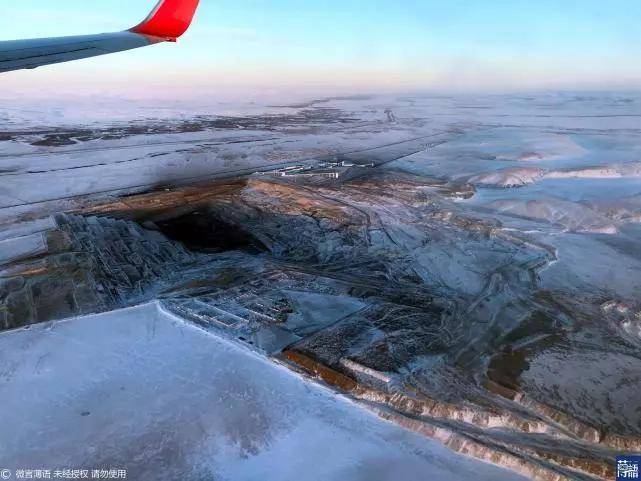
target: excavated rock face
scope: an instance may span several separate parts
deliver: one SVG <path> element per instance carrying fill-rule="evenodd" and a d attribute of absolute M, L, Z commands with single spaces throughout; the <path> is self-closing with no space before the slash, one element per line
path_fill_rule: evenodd
<path fill-rule="evenodd" d="M 385 371 L 400 369 L 415 357 L 433 354 L 445 354 L 451 362 L 468 366 L 484 364 L 483 358 L 506 342 L 515 342 L 528 333 L 527 323 L 535 325 L 539 335 L 563 330 L 570 322 L 566 315 L 541 298 L 535 298 L 537 270 L 555 258 L 549 250 L 503 232 L 496 226 L 462 216 L 455 205 L 442 196 L 443 187 L 428 181 L 400 177 L 348 182 L 339 189 L 319 186 L 312 188 L 260 180 L 251 181 L 243 190 L 231 196 L 228 201 L 208 206 L 208 214 L 249 231 L 263 243 L 277 259 L 296 264 L 301 269 L 332 272 L 341 277 L 352 280 L 363 296 L 376 297 L 383 303 L 370 320 L 372 330 L 413 332 L 420 337 L 411 341 L 417 346 L 413 357 L 406 353 L 397 361 L 375 366 Z M 384 335 L 378 340 L 380 350 L 387 340 Z M 434 341 L 420 336 L 417 328 Z M 409 335 L 399 342 L 410 342 Z"/>
<path fill-rule="evenodd" d="M 634 342 L 637 310 L 634 303 L 607 304 L 567 285 L 562 292 L 541 288 L 538 274 L 557 259 L 555 250 L 497 222 L 468 213 L 456 200 L 470 192 L 469 186 L 391 173 L 342 182 L 291 183 L 263 176 L 236 183 L 213 184 L 148 194 L 88 207 L 81 215 L 60 216 L 46 235 L 46 249 L 36 242 L 26 257 L 7 260 L 0 276 L 0 319 L 9 327 L 86 312 L 95 312 L 160 296 L 166 308 L 195 323 L 271 355 L 346 391 L 382 416 L 440 440 L 459 451 L 508 466 L 537 479 L 589 479 L 610 477 L 614 449 L 640 450 L 641 414 L 624 406 L 625 400 L 641 389 L 639 344 Z M 597 379 L 601 375 L 611 378 L 607 393 Z M 575 375 L 586 376 L 591 369 L 590 389 Z M 49 302 L 47 292 L 57 293 Z"/>
<path fill-rule="evenodd" d="M 66 317 L 103 311 L 129 305 L 146 300 L 187 272 L 194 269 L 202 259 L 199 255 L 187 251 L 182 244 L 171 241 L 160 233 L 146 230 L 134 223 L 102 217 L 86 217 L 71 215 L 58 215 L 47 232 L 33 234 L 46 240 L 42 251 L 24 253 L 3 266 L 0 276 L 0 301 L 4 306 L 4 328 L 13 328 L 33 323 L 60 319 Z M 22 242 L 25 237 L 18 237 L 17 241 Z"/>

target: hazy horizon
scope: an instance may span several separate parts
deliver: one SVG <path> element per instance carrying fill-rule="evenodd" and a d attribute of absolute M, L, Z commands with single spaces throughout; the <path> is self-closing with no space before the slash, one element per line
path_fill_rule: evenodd
<path fill-rule="evenodd" d="M 164 45 L 30 71 L 6 73 L 1 77 L 2 96 L 104 95 L 137 98 L 195 98 L 214 95 L 274 95 L 280 92 L 300 97 L 313 92 L 330 95 L 363 92 L 391 92 L 429 90 L 457 92 L 556 90 L 636 90 L 641 88 L 641 66 L 637 63 L 641 34 L 637 27 L 641 14 L 641 3 L 616 0 L 604 5 L 597 1 L 544 0 L 534 5 L 524 1 L 497 0 L 471 3 L 460 1 L 383 1 L 374 6 L 362 0 L 330 0 L 311 4 L 290 0 L 233 2 L 202 0 L 193 28 L 175 45 Z M 59 1 L 54 7 L 46 0 L 29 0 L 5 8 L 0 36 L 3 40 L 92 33 L 125 29 L 141 20 L 153 6 L 155 0 L 96 0 L 89 9 L 81 0 Z"/>

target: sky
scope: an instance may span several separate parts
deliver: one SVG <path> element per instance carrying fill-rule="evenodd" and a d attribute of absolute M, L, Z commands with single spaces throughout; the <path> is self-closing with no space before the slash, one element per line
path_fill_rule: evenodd
<path fill-rule="evenodd" d="M 176 97 L 224 94 L 255 95 L 334 92 L 339 93 L 430 90 L 482 91 L 561 89 L 592 90 L 641 89 L 641 2 L 635 0 L 362 0 L 202 0 L 193 28 L 176 45 L 167 44 L 30 71 L 4 74 L 0 77 L 0 95 L 104 95 L 140 97 L 153 96 Z M 0 19 L 0 40 L 94 33 L 125 29 L 139 22 L 152 8 L 156 0 L 5 0 Z"/>

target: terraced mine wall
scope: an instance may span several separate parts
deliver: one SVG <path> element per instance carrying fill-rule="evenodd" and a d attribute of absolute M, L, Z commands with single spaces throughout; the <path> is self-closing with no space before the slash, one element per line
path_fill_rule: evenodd
<path fill-rule="evenodd" d="M 534 368 L 562 369 L 566 362 L 589 357 L 596 349 L 622 383 L 640 383 L 631 373 L 641 367 L 640 350 L 602 322 L 603 308 L 577 290 L 551 291 L 540 286 L 540 271 L 557 260 L 555 249 L 513 229 L 504 229 L 500 221 L 468 213 L 457 200 L 471 188 L 434 179 L 391 173 L 378 173 L 341 182 L 293 182 L 264 176 L 156 192 L 86 206 L 80 210 L 23 225 L 17 236 L 0 239 L 0 325 L 5 329 L 159 299 L 164 307 L 199 326 L 247 346 L 335 387 L 385 418 L 442 441 L 452 449 L 505 466 L 538 480 L 610 479 L 616 450 L 641 450 L 641 413 L 623 415 L 602 401 L 604 395 L 612 407 L 624 401 L 612 393 L 579 393 L 576 402 L 558 400 L 554 377 L 527 381 Z"/>

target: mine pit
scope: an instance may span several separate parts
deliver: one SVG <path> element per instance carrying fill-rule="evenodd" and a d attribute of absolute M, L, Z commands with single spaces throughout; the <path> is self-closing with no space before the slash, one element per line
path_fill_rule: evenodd
<path fill-rule="evenodd" d="M 216 106 L 199 103 L 198 114 L 177 117 L 173 106 L 159 110 L 123 105 L 115 117 L 81 125 L 73 121 L 80 105 L 45 123 L 43 109 L 5 111 L 0 139 L 0 382 L 5 417 L 0 419 L 0 467 L 7 468 L 6 457 L 34 456 L 20 468 L 89 458 L 107 467 L 134 459 L 129 479 L 148 479 L 135 471 L 136 463 L 179 467 L 158 479 L 192 479 L 180 470 L 199 457 L 227 466 L 227 445 L 242 449 L 245 462 L 252 462 L 261 448 L 274 478 L 290 479 L 336 462 L 328 446 L 358 462 L 339 440 L 357 448 L 366 439 L 353 434 L 368 430 L 360 408 L 349 432 L 307 423 L 336 416 L 336 399 L 344 398 L 398 425 L 444 444 L 447 448 L 506 468 L 536 481 L 593 481 L 615 478 L 616 454 L 641 452 L 641 241 L 639 96 L 579 97 L 546 93 L 540 97 L 492 96 L 470 105 L 470 98 L 420 96 L 323 99 L 260 110 L 260 104 Z M 421 470 L 416 479 L 515 480 L 476 462 L 447 476 Z M 307 456 L 311 467 L 282 474 L 277 469 Z M 388 468 L 389 446 L 365 460 Z M 324 384 L 325 401 L 310 393 L 310 382 Z M 419 454 L 431 443 L 412 435 Z M 325 474 L 324 479 L 352 479 L 342 472 Z M 396 429 L 395 442 L 411 433 Z M 82 450 L 67 461 L 60 454 Z M 244 479 L 217 472 L 215 478 Z M 358 477 L 378 477 L 374 469 Z"/>
<path fill-rule="evenodd" d="M 556 400 L 554 388 L 539 380 L 520 382 L 529 373 L 532 354 L 567 341 L 566 328 L 574 322 L 559 295 L 542 296 L 537 281 L 539 270 L 555 259 L 547 249 L 504 233 L 497 222 L 490 227 L 451 201 L 453 190 L 430 179 L 390 173 L 378 178 L 375 173 L 367 177 L 313 185 L 265 176 L 155 191 L 95 204 L 75 212 L 56 216 L 46 235 L 48 252 L 32 250 L 42 264 L 33 271 L 33 258 L 13 259 L 4 272 L 11 280 L 0 280 L 0 324 L 8 329 L 79 314 L 90 314 L 157 300 L 163 309 L 193 324 L 288 365 L 365 402 L 369 408 L 427 436 L 438 426 L 447 426 L 450 447 L 466 453 L 472 439 L 479 447 L 476 457 L 514 466 L 504 451 L 517 453 L 519 471 L 539 480 L 588 479 L 608 471 L 603 459 L 612 454 L 597 436 L 585 437 L 601 428 L 601 419 L 586 423 L 579 408 Z M 634 428 L 622 442 L 637 445 Z M 545 450 L 531 433 L 546 440 Z M 577 447 L 574 433 L 587 442 Z M 525 391 L 532 384 L 539 390 L 531 394 Z M 586 348 L 576 343 L 576 354 Z"/>
<path fill-rule="evenodd" d="M 155 222 L 154 224 L 167 238 L 181 243 L 188 249 L 195 252 L 214 253 L 236 250 L 240 250 L 248 253 L 255 254 L 267 251 L 266 246 L 249 232 L 238 225 L 228 223 L 205 209 L 200 209 L 189 213 L 165 220 Z"/>

